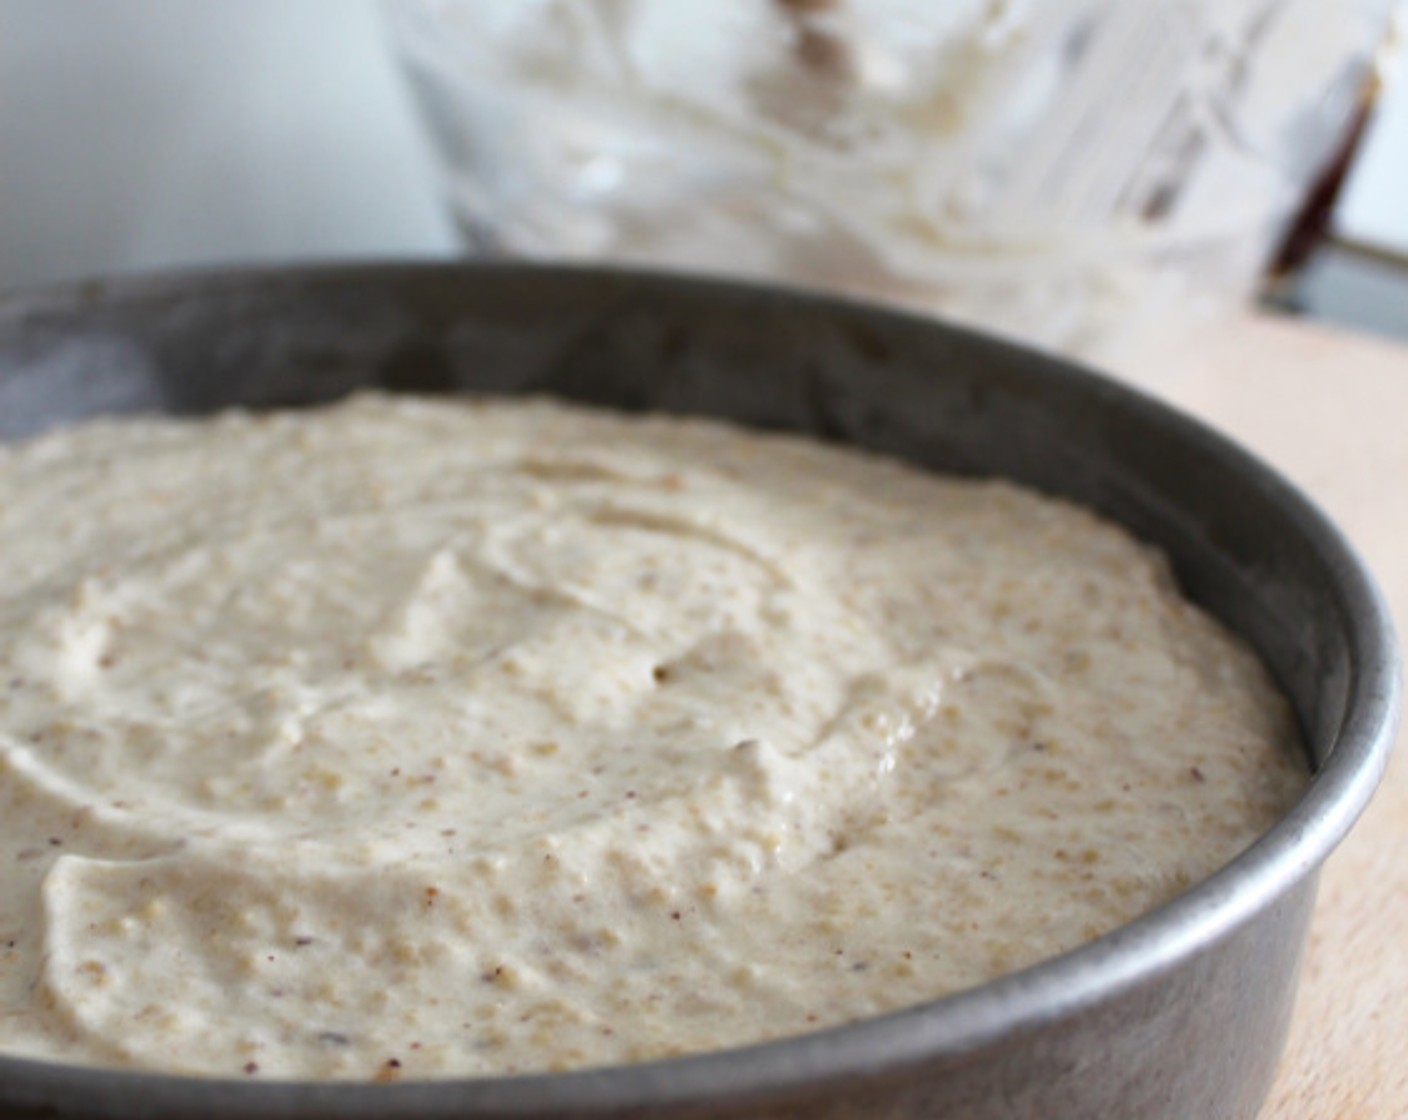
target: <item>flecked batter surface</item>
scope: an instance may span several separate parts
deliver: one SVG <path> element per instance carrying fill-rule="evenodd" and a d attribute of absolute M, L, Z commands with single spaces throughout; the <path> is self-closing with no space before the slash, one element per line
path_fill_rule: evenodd
<path fill-rule="evenodd" d="M 519 1072 L 631 1061 L 805 1032 L 964 988 L 1076 946 L 1158 905 L 1227 861 L 1281 815 L 1306 783 L 1287 709 L 1252 656 L 1179 596 L 1159 555 L 1086 512 L 1002 483 L 949 481 L 879 458 L 700 421 L 622 417 L 542 402 L 437 402 L 368 396 L 316 412 L 97 423 L 0 449 L 0 1050 L 84 1063 L 237 1076 L 378 1079 Z"/>

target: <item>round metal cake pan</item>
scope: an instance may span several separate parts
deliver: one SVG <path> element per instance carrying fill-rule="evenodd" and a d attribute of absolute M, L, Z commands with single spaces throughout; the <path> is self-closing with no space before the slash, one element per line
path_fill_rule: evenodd
<path fill-rule="evenodd" d="M 1256 646 L 1296 709 L 1317 774 L 1300 803 L 1250 850 L 1167 906 L 1080 949 L 984 986 L 880 1018 L 783 1041 L 667 1061 L 562 1074 L 393 1084 L 239 1081 L 111 1071 L 0 1057 L 0 1115 L 22 1117 L 751 1118 L 820 1120 L 943 1117 L 965 1120 L 1249 1120 L 1260 1108 L 1283 1045 L 1319 867 L 1365 806 L 1387 762 L 1398 703 L 1398 662 L 1388 614 L 1366 571 L 1335 527 L 1275 472 L 1206 427 L 1125 387 L 1053 358 L 923 318 L 776 289 L 621 271 L 490 265 L 395 265 L 227 273 L 90 283 L 0 300 L 0 439 L 15 439 L 99 414 L 144 411 L 197 414 L 231 406 L 286 407 L 328 401 L 364 385 L 416 392 L 546 393 L 617 408 L 711 414 L 873 448 L 938 470 L 1009 477 L 1092 506 L 1168 552 L 1186 592 Z"/>

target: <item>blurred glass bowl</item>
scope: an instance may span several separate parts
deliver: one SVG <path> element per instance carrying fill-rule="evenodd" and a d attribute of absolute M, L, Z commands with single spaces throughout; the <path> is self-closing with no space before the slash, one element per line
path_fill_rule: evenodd
<path fill-rule="evenodd" d="M 481 253 L 558 259 L 610 260 L 784 281 L 906 303 L 1087 358 L 1108 359 L 1203 314 L 1245 303 L 1297 210 L 1354 123 L 1395 0 L 771 0 L 387 0 L 389 28 L 443 162 L 451 205 L 469 248 Z"/>

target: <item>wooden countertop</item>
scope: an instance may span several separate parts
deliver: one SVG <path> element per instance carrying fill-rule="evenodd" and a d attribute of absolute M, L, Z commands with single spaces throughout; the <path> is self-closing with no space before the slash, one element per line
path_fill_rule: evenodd
<path fill-rule="evenodd" d="M 1408 641 L 1408 348 L 1289 320 L 1250 316 L 1209 329 L 1119 374 L 1125 379 L 1207 420 L 1253 449 L 1303 487 L 1343 527 L 1377 577 L 1393 612 L 1401 640 Z M 1384 784 L 1362 820 L 1325 867 L 1287 1053 L 1261 1120 L 1390 1120 L 1408 1116 L 1408 750 L 1408 736 L 1402 732 Z"/>

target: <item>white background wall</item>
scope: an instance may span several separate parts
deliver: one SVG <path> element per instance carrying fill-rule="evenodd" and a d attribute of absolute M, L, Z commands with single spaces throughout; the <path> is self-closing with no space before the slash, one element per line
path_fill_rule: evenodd
<path fill-rule="evenodd" d="M 0 0 L 0 286 L 37 283 L 80 275 L 202 262 L 449 253 L 455 243 L 436 196 L 427 152 L 397 74 L 383 45 L 377 7 L 371 0 Z"/>
<path fill-rule="evenodd" d="M 1408 2 L 1400 7 L 1397 56 L 1392 65 L 1388 88 L 1371 122 L 1360 154 L 1337 210 L 1337 226 L 1346 235 L 1383 246 L 1408 258 Z"/>
<path fill-rule="evenodd" d="M 383 42 L 374 0 L 0 0 L 0 286 L 31 284 L 84 275 L 197 263 L 348 257 L 448 255 L 454 251 L 453 233 L 439 206 L 426 148 Z M 1408 250 L 1408 80 L 1405 75 L 1384 105 L 1339 217 L 1344 228 L 1355 236 Z"/>

